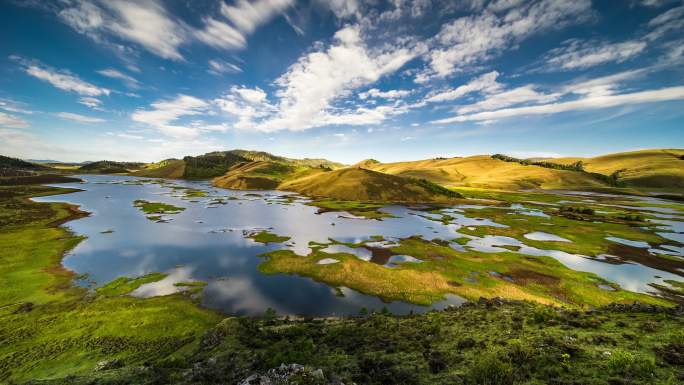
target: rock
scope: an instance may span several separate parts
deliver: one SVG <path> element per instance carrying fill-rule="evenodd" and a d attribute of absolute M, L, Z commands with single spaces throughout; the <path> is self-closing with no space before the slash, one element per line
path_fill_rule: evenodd
<path fill-rule="evenodd" d="M 102 371 L 114 369 L 122 367 L 123 365 L 121 361 L 117 359 L 112 359 L 114 360 L 107 360 L 99 361 L 95 366 L 93 370 L 96 371 Z"/>
<path fill-rule="evenodd" d="M 33 310 L 33 303 L 29 302 L 24 302 L 26 303 L 22 303 L 14 312 L 14 314 L 25 313 L 27 313 Z"/>
<path fill-rule="evenodd" d="M 268 370 L 265 374 L 253 374 L 238 383 L 238 385 L 287 385 L 291 384 L 304 385 L 345 385 L 339 381 L 327 382 L 322 369 L 312 369 L 299 364 L 286 364 L 282 363 L 279 367 Z"/>

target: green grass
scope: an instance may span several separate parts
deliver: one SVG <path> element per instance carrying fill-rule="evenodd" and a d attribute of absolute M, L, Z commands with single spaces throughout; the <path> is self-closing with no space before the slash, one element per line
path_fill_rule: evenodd
<path fill-rule="evenodd" d="M 60 268 L 63 254 L 82 240 L 57 225 L 79 213 L 71 206 L 58 203 L 37 203 L 26 200 L 30 196 L 60 194 L 71 190 L 39 186 L 0 188 L 0 277 L 0 383 L 36 383 L 56 385 L 115 384 L 214 384 L 237 383 L 251 374 L 292 362 L 323 369 L 326 378 L 372 385 L 400 383 L 410 385 L 492 383 L 534 385 L 546 383 L 600 385 L 629 379 L 630 385 L 675 384 L 680 366 L 673 364 L 672 355 L 684 341 L 682 316 L 660 308 L 598 308 L 591 311 L 560 310 L 529 303 L 504 304 L 482 303 L 446 311 L 400 317 L 376 313 L 365 317 L 286 320 L 269 315 L 262 318 L 227 318 L 197 306 L 190 297 L 201 283 L 187 282 L 191 290 L 173 295 L 143 299 L 122 295 L 143 281 L 162 279 L 159 273 L 137 278 L 117 279 L 94 294 L 72 285 L 73 274 Z M 426 262 L 398 268 L 357 269 L 355 256 L 334 254 L 345 263 L 316 267 L 315 260 L 329 254 L 320 253 L 305 257 L 288 256 L 283 250 L 260 266 L 265 271 L 273 262 L 300 263 L 306 269 L 342 267 L 338 277 L 356 277 L 357 284 L 371 278 L 379 291 L 405 287 L 416 288 L 409 292 L 415 298 L 436 298 L 439 294 L 423 284 L 430 263 L 433 274 L 457 280 L 461 273 L 477 268 L 509 272 L 502 267 L 515 265 L 517 256 L 504 253 L 502 259 L 466 254 L 449 254 L 441 245 L 414 239 L 402 241 L 398 251 L 419 254 Z M 93 369 L 99 361 L 117 359 L 122 367 L 98 372 Z M 485 289 L 502 284 L 493 278 L 481 284 Z M 647 299 L 640 297 L 620 297 L 619 292 L 609 299 Z M 561 270 L 550 264 L 547 268 L 557 273 Z"/>
<path fill-rule="evenodd" d="M 602 308 L 590 312 L 576 311 L 558 311 L 526 303 L 503 304 L 483 303 L 446 311 L 400 317 L 385 316 L 379 309 L 369 309 L 370 315 L 353 318 L 309 320 L 289 320 L 266 315 L 260 319 L 231 318 L 225 320 L 206 333 L 200 346 L 192 349 L 192 360 L 152 360 L 146 371 L 127 367 L 49 383 L 70 385 L 131 383 L 140 384 L 236 384 L 253 373 L 262 373 L 283 363 L 299 363 L 311 368 L 321 368 L 329 384 L 333 377 L 346 384 L 458 385 L 473 384 L 512 385 L 569 384 L 596 385 L 628 383 L 634 385 L 675 384 L 681 367 L 667 361 L 668 355 L 682 339 L 682 318 L 659 309 L 656 313 L 628 309 L 624 311 Z M 300 385 L 322 384 L 314 380 L 302 378 Z M 657 326 L 646 330 L 645 325 Z"/>
<path fill-rule="evenodd" d="M 622 290 L 609 291 L 600 289 L 598 285 L 610 283 L 593 274 L 571 270 L 551 257 L 534 257 L 508 252 L 494 253 L 460 252 L 440 243 L 426 241 L 420 238 L 409 238 L 400 241 L 400 246 L 390 249 L 396 254 L 410 255 L 425 262 L 417 264 L 408 263 L 392 269 L 359 259 L 352 255 L 344 253 L 328 254 L 315 247 L 307 257 L 300 256 L 289 250 L 277 250 L 264 254 L 265 260 L 259 267 L 260 271 L 269 274 L 284 273 L 306 276 L 333 286 L 343 286 L 388 300 L 399 300 L 421 304 L 429 304 L 443 299 L 445 294 L 455 294 L 467 299 L 501 297 L 533 301 L 541 303 L 574 307 L 598 306 L 613 302 L 630 302 L 635 301 L 665 305 L 671 303 L 664 299 Z M 319 260 L 331 257 L 337 259 L 339 263 L 327 265 L 316 264 Z M 512 277 L 511 281 L 498 277 L 492 276 L 490 272 Z M 476 276 L 476 282 L 468 280 Z"/>
<path fill-rule="evenodd" d="M 318 199 L 306 204 L 308 205 L 318 207 L 320 212 L 330 212 L 341 211 L 348 212 L 353 215 L 363 217 L 369 219 L 375 219 L 390 218 L 394 216 L 393 215 L 377 210 L 385 206 L 384 204 L 371 202 L 351 201 L 328 199 Z"/>
<path fill-rule="evenodd" d="M 130 365 L 140 365 L 144 362 L 181 353 L 184 348 L 193 344 L 206 329 L 216 324 L 222 317 L 211 311 L 197 307 L 185 294 L 146 299 L 140 299 L 123 296 L 90 295 L 86 290 L 72 285 L 73 274 L 61 267 L 61 257 L 83 239 L 56 225 L 79 215 L 73 206 L 59 203 L 37 203 L 26 200 L 30 196 L 66 193 L 74 190 L 37 186 L 0 187 L 0 281 L 4 287 L 0 291 L 0 371 L 0 381 L 25 381 L 31 379 L 62 378 L 68 375 L 89 373 L 99 360 L 117 358 Z M 131 283 L 120 282 L 108 287 L 122 290 Z"/>
<path fill-rule="evenodd" d="M 159 281 L 165 278 L 168 274 L 160 273 L 152 273 L 136 278 L 120 277 L 103 286 L 96 289 L 96 293 L 107 296 L 118 296 L 128 294 L 144 284 Z"/>
<path fill-rule="evenodd" d="M 272 233 L 268 231 L 260 231 L 251 234 L 247 237 L 257 242 L 266 244 L 271 243 L 281 243 L 285 242 L 291 238 L 287 236 L 280 236 L 276 234 Z"/>
<path fill-rule="evenodd" d="M 139 208 L 142 211 L 147 214 L 175 214 L 186 209 L 182 207 L 178 207 L 173 205 L 160 202 L 151 202 L 144 200 L 135 200 L 133 203 L 135 207 Z"/>

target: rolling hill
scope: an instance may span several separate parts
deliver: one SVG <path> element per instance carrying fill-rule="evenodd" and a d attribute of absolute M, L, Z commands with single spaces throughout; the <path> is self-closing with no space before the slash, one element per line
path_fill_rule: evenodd
<path fill-rule="evenodd" d="M 548 159 L 545 161 L 561 164 L 569 164 L 581 161 L 583 166 L 586 171 L 609 175 L 616 173 L 618 180 L 628 186 L 637 187 L 670 188 L 684 188 L 684 150 L 678 149 L 664 149 L 660 150 L 646 150 L 617 153 L 591 158 L 580 158 L 576 157 Z"/>
<path fill-rule="evenodd" d="M 80 172 L 90 173 L 107 174 L 124 173 L 128 173 L 134 170 L 140 169 L 144 165 L 143 163 L 129 162 L 121 162 L 113 161 L 103 160 L 89 163 L 82 166 L 77 169 Z"/>
<path fill-rule="evenodd" d="M 278 156 L 265 152 L 241 150 L 236 150 L 211 152 L 203 155 L 195 156 L 187 156 L 182 159 L 169 159 L 156 163 L 147 164 L 142 170 L 137 171 L 131 174 L 137 176 L 177 179 L 209 179 L 223 176 L 235 167 L 253 163 L 257 164 L 233 171 L 232 175 L 236 177 L 240 175 L 240 181 L 225 177 L 222 183 L 233 186 L 242 185 L 246 186 L 255 183 L 259 185 L 265 184 L 272 185 L 266 181 L 260 181 L 253 178 L 264 177 L 268 179 L 276 178 L 279 182 L 283 179 L 278 176 L 296 169 L 318 168 L 338 169 L 345 165 L 324 159 L 295 159 Z M 255 180 L 244 179 L 248 177 Z"/>
<path fill-rule="evenodd" d="M 20 159 L 0 155 L 0 176 L 18 176 L 31 175 L 40 172 L 50 171 L 50 168 L 39 164 L 28 162 Z"/>
<path fill-rule="evenodd" d="M 311 172 L 306 175 L 288 180 L 278 186 L 278 189 L 297 192 L 311 197 L 322 197 L 346 200 L 372 201 L 409 202 L 423 202 L 446 201 L 459 197 L 459 194 L 427 181 L 387 174 L 358 167 L 350 167 L 332 171 L 320 170 Z"/>
<path fill-rule="evenodd" d="M 560 170 L 531 165 L 524 165 L 513 162 L 508 162 L 485 155 L 459 158 L 435 159 L 406 162 L 386 163 L 372 163 L 366 165 L 369 169 L 384 173 L 401 176 L 426 179 L 448 187 L 468 187 L 506 189 L 527 189 L 536 188 L 549 189 L 606 187 L 604 183 L 586 174 L 565 170 Z"/>
<path fill-rule="evenodd" d="M 285 180 L 292 177 L 296 173 L 308 170 L 309 168 L 295 165 L 270 161 L 255 161 L 253 162 L 241 163 L 234 166 L 225 174 L 212 180 L 215 186 L 232 189 L 260 190 L 275 189 Z"/>
<path fill-rule="evenodd" d="M 183 178 L 185 170 L 185 163 L 183 160 L 175 159 L 167 159 L 162 161 L 145 165 L 143 169 L 131 173 L 131 175 L 145 177 L 175 179 L 179 179 Z"/>

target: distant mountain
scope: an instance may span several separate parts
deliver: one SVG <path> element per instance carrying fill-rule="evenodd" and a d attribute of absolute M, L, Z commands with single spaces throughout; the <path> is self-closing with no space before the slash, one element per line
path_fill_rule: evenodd
<path fill-rule="evenodd" d="M 32 163 L 40 164 L 55 163 L 65 163 L 55 160 L 51 160 L 33 159 L 26 159 L 25 161 Z"/>
<path fill-rule="evenodd" d="M 145 165 L 143 163 L 131 162 L 119 162 L 113 161 L 104 160 L 88 163 L 78 168 L 78 171 L 90 173 L 106 174 L 123 173 L 128 173 L 132 171 L 137 170 L 143 167 Z"/>

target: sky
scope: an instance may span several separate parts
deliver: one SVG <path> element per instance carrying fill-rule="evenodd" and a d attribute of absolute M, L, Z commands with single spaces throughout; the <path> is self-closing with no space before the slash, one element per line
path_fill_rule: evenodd
<path fill-rule="evenodd" d="M 678 0 L 462 0 L 194 0 L 177 1 L 69 0 L 41 1 L 0 0 L 0 155 L 74 162 L 101 160 L 150 161 L 236 148 L 266 151 L 289 157 L 321 157 L 350 164 L 370 157 L 383 162 L 500 153 L 521 157 L 587 156 L 648 148 L 684 148 L 684 1 Z"/>

